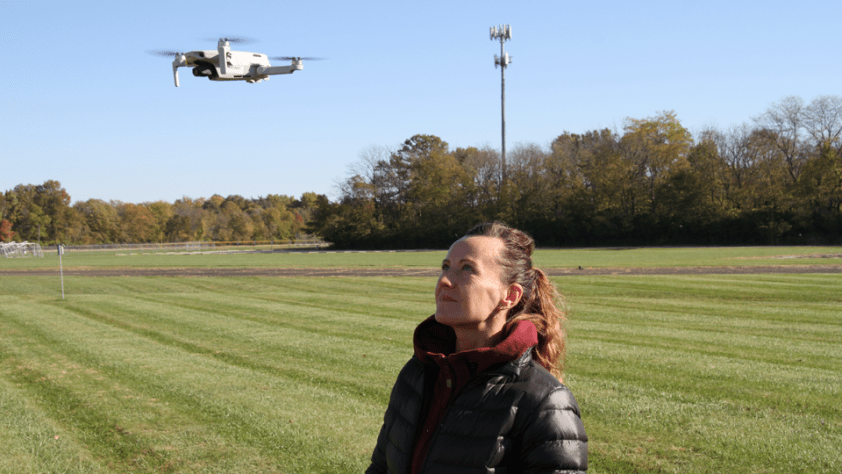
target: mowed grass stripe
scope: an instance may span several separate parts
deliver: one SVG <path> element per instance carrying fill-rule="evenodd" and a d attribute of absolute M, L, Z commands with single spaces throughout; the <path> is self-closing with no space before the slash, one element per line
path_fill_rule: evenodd
<path fill-rule="evenodd" d="M 319 278 L 315 280 L 318 290 L 297 288 L 302 283 L 297 279 L 276 278 L 263 280 L 274 284 L 245 290 L 228 291 L 222 286 L 199 300 L 169 293 L 145 295 L 147 299 L 158 299 L 182 308 L 206 311 L 223 306 L 226 314 L 271 324 L 294 325 L 327 334 L 342 334 L 346 337 L 357 337 L 365 339 L 380 335 L 393 329 L 401 329 L 416 320 L 406 314 L 431 314 L 436 309 L 427 290 L 434 282 L 426 279 L 412 278 L 407 280 L 418 281 L 425 291 L 419 296 L 417 288 L 403 286 L 397 291 L 389 292 L 385 284 L 377 279 L 358 278 L 354 279 Z M 373 322 L 352 318 L 354 322 L 346 323 L 350 316 L 370 316 Z M 240 298 L 231 298 L 230 293 L 241 294 Z M 219 281 L 237 280 L 225 278 Z M 293 317 L 298 313 L 304 313 L 299 317 Z M 353 335 L 347 329 L 353 329 Z"/>
<path fill-rule="evenodd" d="M 842 366 L 842 356 L 838 342 L 822 342 L 798 340 L 788 340 L 782 335 L 777 336 L 753 335 L 742 332 L 730 332 L 723 330 L 701 330 L 694 328 L 683 328 L 634 325 L 615 323 L 588 322 L 579 324 L 577 335 L 586 340 L 623 344 L 632 343 L 635 347 L 671 350 L 682 352 L 732 357 L 747 361 L 768 362 L 789 367 L 835 370 Z"/>
<path fill-rule="evenodd" d="M 660 328 L 667 331 L 678 329 L 702 331 L 714 339 L 742 335 L 752 338 L 762 338 L 783 339 L 788 344 L 833 344 L 842 339 L 842 331 L 838 325 L 818 323 L 799 323 L 798 331 L 792 331 L 792 319 L 815 319 L 817 314 L 833 315 L 838 309 L 826 304 L 777 305 L 773 308 L 761 307 L 762 313 L 758 314 L 757 304 L 745 305 L 682 302 L 661 300 L 664 306 L 656 310 L 649 308 L 647 300 L 619 301 L 607 298 L 596 300 L 579 300 L 579 306 L 588 308 L 589 321 L 594 324 L 621 325 L 631 330 L 654 331 Z M 619 311 L 627 315 L 621 322 L 616 319 Z M 769 314 L 777 314 L 781 317 L 769 318 Z M 733 313 L 744 317 L 733 317 Z"/>
<path fill-rule="evenodd" d="M 119 309 L 86 302 L 85 307 L 101 309 L 97 315 L 87 314 L 91 317 L 98 317 L 164 343 L 177 345 L 188 351 L 206 354 L 234 364 L 285 376 L 313 378 L 324 372 L 336 379 L 334 367 L 339 364 L 355 367 L 361 364 L 376 373 L 385 372 L 391 378 L 393 374 L 376 365 L 393 357 L 385 352 L 397 350 L 406 358 L 411 352 L 411 337 L 395 338 L 385 336 L 401 330 L 406 334 L 418 321 L 404 317 L 398 322 L 382 316 L 391 313 L 398 304 L 395 300 L 373 295 L 338 298 L 329 294 L 321 294 L 316 298 L 308 294 L 292 294 L 270 287 L 259 292 L 253 287 L 242 297 L 224 293 L 205 295 L 201 300 L 172 294 L 150 294 L 124 298 Z M 353 380 L 331 380 L 321 379 L 322 383 L 349 387 L 360 382 Z M 372 396 L 370 379 L 357 387 L 359 395 Z M 360 289 L 345 285 L 344 293 L 357 294 Z M 427 302 L 416 315 L 433 309 Z M 357 317 L 357 313 L 381 315 L 366 318 Z M 335 308 L 354 308 L 353 312 L 330 310 Z M 333 303 L 327 307 L 318 303 L 322 299 Z M 250 354 L 260 354 L 260 362 L 254 361 Z M 280 294 L 285 294 L 282 304 L 277 302 Z M 242 319 L 241 323 L 231 322 L 230 318 Z M 237 347 L 245 348 L 246 352 L 237 353 Z M 371 281 L 359 283 L 371 288 Z M 320 279 L 321 287 L 324 292 L 326 283 Z M 358 340 L 353 344 L 347 344 L 353 339 Z"/>
<path fill-rule="evenodd" d="M 42 414 L 41 438 L 57 430 L 77 449 L 68 458 L 88 458 L 110 470 L 148 472 L 362 472 L 379 429 L 386 398 L 397 373 L 410 354 L 413 327 L 433 310 L 431 278 L 73 278 L 74 291 L 62 302 L 56 293 L 57 283 L 31 277 L 10 287 L 0 284 L 0 347 L 8 355 L 0 367 L 0 381 L 18 390 L 14 397 Z M 842 415 L 835 400 L 841 398 L 840 329 L 842 275 L 571 276 L 555 278 L 571 307 L 569 368 L 565 377 L 579 401 L 590 440 L 591 472 L 842 472 Z M 127 433 L 127 438 L 149 449 L 137 460 L 115 458 L 75 427 L 84 420 L 50 412 L 37 392 L 41 376 L 59 385 Z M 43 375 L 12 382 L 10 372 L 21 365 Z M 17 441 L 15 451 L 36 451 L 34 437 Z M 303 374 L 287 375 L 285 366 L 302 365 Z M 328 353 L 322 357 L 311 345 L 322 343 Z"/>
<path fill-rule="evenodd" d="M 202 369 L 197 371 L 195 367 L 188 370 L 179 370 L 175 373 L 165 374 L 161 383 L 173 379 L 179 388 L 183 385 L 194 388 L 185 394 L 178 391 L 167 399 L 169 404 L 182 403 L 182 411 L 191 411 L 201 417 L 207 418 L 206 423 L 216 419 L 214 426 L 223 428 L 222 431 L 230 431 L 234 437 L 229 443 L 248 434 L 250 430 L 243 428 L 248 427 L 259 426 L 261 423 L 253 423 L 247 420 L 240 419 L 231 405 L 223 404 L 217 407 L 216 400 L 222 402 L 227 398 L 221 395 L 211 396 L 203 391 L 217 389 L 214 382 L 211 387 L 204 387 L 201 392 L 195 390 L 197 384 L 192 382 L 205 379 Z M 136 378 L 136 386 L 145 388 L 150 396 L 157 397 L 162 396 L 154 389 L 158 388 L 166 392 L 168 388 L 149 378 L 143 370 L 128 370 L 115 370 L 116 364 L 112 363 L 107 366 L 115 376 L 120 376 L 121 380 Z M 236 391 L 242 390 L 247 391 L 251 388 L 248 383 L 228 383 L 224 380 L 219 380 L 221 386 Z M 327 469 L 334 463 L 323 464 L 334 459 L 338 458 L 327 453 L 323 458 L 313 461 Z M 263 441 L 257 442 L 258 439 L 264 439 L 262 435 L 272 434 L 262 430 L 258 430 L 259 433 L 249 437 L 252 443 L 247 445 L 260 445 Z M 288 449 L 302 449 L 301 443 L 295 443 L 295 438 L 287 439 L 286 445 Z M 270 450 L 267 459 L 281 459 L 280 453 Z M 213 373 L 220 373 L 231 372 L 218 367 L 213 367 L 207 370 Z M 301 412 L 291 415 L 290 421 L 295 420 L 300 423 Z M 165 365 L 159 362 L 158 364 L 146 364 L 140 367 L 155 367 Z M 319 444 L 309 441 L 308 449 L 312 450 Z M 206 401 L 214 401 L 210 405 L 199 403 L 200 399 Z M 263 407 L 262 413 L 271 413 L 271 409 Z M 291 396 L 292 400 L 299 400 L 303 397 L 299 396 Z M 323 405 L 320 413 L 329 413 Z M 277 437 L 269 436 L 265 440 L 277 440 Z M 57 341 L 50 341 L 51 345 L 58 346 Z M 260 414 L 251 414 L 250 417 L 260 417 Z M 184 363 L 184 358 L 180 358 L 180 364 Z M 324 446 L 320 451 L 331 448 Z M 221 424 L 217 420 L 224 420 L 226 422 Z M 139 376 L 141 372 L 144 372 L 144 377 Z M 63 348 L 64 352 L 69 352 L 67 348 Z M 285 387 L 291 387 L 296 385 L 285 385 Z M 266 390 L 271 390 L 267 385 Z M 312 437 L 311 433 L 306 437 Z M 251 377 L 246 377 L 251 381 Z M 372 412 L 371 416 L 376 416 Z M 136 360 L 131 358 L 127 360 Z"/>
<path fill-rule="evenodd" d="M 842 389 L 837 371 L 783 365 L 735 357 L 713 356 L 704 353 L 636 345 L 599 342 L 592 342 L 576 355 L 575 373 L 593 376 L 601 374 L 611 380 L 640 384 L 668 393 L 698 394 L 705 396 L 714 396 L 757 406 L 787 410 L 797 409 L 799 413 L 809 413 L 829 419 L 842 417 L 842 410 L 838 402 L 842 394 Z"/>
<path fill-rule="evenodd" d="M 228 438 L 224 443 L 257 447 L 263 459 L 272 460 L 273 472 L 281 462 L 287 469 L 291 466 L 308 471 L 325 472 L 361 462 L 362 449 L 352 443 L 340 448 L 335 445 L 337 430 L 355 440 L 364 440 L 364 451 L 371 450 L 368 441 L 357 432 L 362 428 L 369 434 L 382 416 L 381 404 L 369 401 L 362 403 L 347 397 L 347 386 L 339 393 L 319 384 L 294 383 L 282 378 L 236 367 L 201 355 L 187 354 L 178 348 L 167 347 L 118 328 L 108 327 L 86 318 L 77 318 L 70 312 L 60 311 L 40 319 L 32 314 L 23 315 L 27 326 L 38 327 L 39 346 L 52 348 L 76 361 L 83 361 L 105 373 L 112 379 L 143 394 L 132 398 L 161 400 L 180 407 L 179 412 L 189 414 L 194 423 L 204 425 L 205 436 Z M 354 414 L 336 420 L 332 413 L 338 405 Z M 313 457 L 289 459 L 287 454 L 307 450 Z M 56 320 L 61 320 L 62 330 L 50 330 Z M 33 355 L 32 359 L 50 359 L 48 354 Z M 72 425 L 82 425 L 86 420 L 79 420 L 75 423 L 64 420 Z M 389 387 L 381 387 L 387 393 Z"/>
<path fill-rule="evenodd" d="M 588 291 L 584 293 L 591 297 L 614 296 L 622 298 L 633 298 L 639 295 L 648 297 L 677 295 L 686 298 L 711 298 L 724 301 L 741 301 L 769 303 L 778 301 L 783 302 L 823 302 L 842 303 L 842 293 L 838 292 L 841 275 L 837 274 L 745 274 L 741 275 L 677 275 L 579 276 L 552 277 L 564 294 L 569 289 L 581 294 L 580 289 L 587 287 Z"/>
<path fill-rule="evenodd" d="M 835 341 L 842 332 L 842 323 L 834 317 L 838 310 L 839 303 L 829 302 L 776 302 L 772 305 L 765 304 L 760 306 L 752 301 L 714 300 L 710 298 L 680 297 L 665 295 L 657 297 L 661 305 L 657 309 L 645 306 L 652 302 L 652 297 L 634 297 L 624 298 L 613 296 L 590 296 L 576 300 L 577 305 L 587 305 L 595 310 L 622 310 L 630 313 L 622 322 L 630 324 L 673 324 L 680 323 L 717 330 L 721 327 L 734 330 L 742 329 L 776 331 L 783 327 L 790 326 L 795 320 L 799 325 L 799 335 L 803 335 L 821 340 L 824 335 Z M 703 314 L 705 318 L 697 318 L 697 314 Z M 575 307 L 574 312 L 581 310 L 581 307 Z M 610 316 L 607 321 L 615 320 Z"/>
<path fill-rule="evenodd" d="M 38 404 L 33 403 L 30 391 L 15 383 L 0 377 L 0 473 L 45 472 L 84 473 L 95 473 L 104 472 L 101 465 L 94 461 L 90 453 L 85 446 L 78 443 L 53 421 L 49 414 L 44 412 Z"/>
<path fill-rule="evenodd" d="M 711 276 L 556 278 L 571 305 L 569 381 L 579 399 L 590 434 L 600 433 L 591 443 L 593 466 L 597 472 L 633 472 L 637 469 L 670 472 L 838 472 L 842 466 L 842 407 L 837 400 L 842 399 L 842 305 L 839 290 L 842 286 L 841 275 L 716 275 Z"/>
<path fill-rule="evenodd" d="M 590 437 L 590 472 L 610 473 L 621 472 L 742 472 L 746 473 L 767 472 L 838 472 L 841 464 L 838 447 L 842 439 L 839 426 L 826 418 L 732 401 L 719 394 L 709 396 L 680 392 L 667 392 L 650 386 L 644 381 L 634 383 L 624 379 L 615 380 L 605 374 L 594 377 L 577 373 L 572 378 Z"/>
<path fill-rule="evenodd" d="M 80 459 L 90 457 L 110 459 L 110 468 L 161 466 L 164 462 L 161 456 L 134 434 L 134 430 L 127 430 L 120 415 L 111 410 L 100 410 L 95 407 L 99 403 L 123 405 L 126 388 L 102 376 L 96 365 L 82 365 L 68 356 L 73 353 L 49 335 L 56 329 L 56 324 L 50 324 L 46 327 L 29 311 L 8 301 L 3 301 L 2 330 L 15 336 L 16 344 L 10 345 L 3 341 L 0 350 L 2 357 L 2 373 L 5 380 L 26 392 L 37 411 L 43 412 L 58 428 L 74 434 L 71 440 L 84 442 L 85 452 L 79 454 Z M 49 318 L 51 323 L 60 320 Z M 136 399 L 136 394 L 127 396 Z M 20 314 L 18 319 L 12 314 Z"/>
<path fill-rule="evenodd" d="M 231 365 L 287 379 L 291 383 L 310 383 L 342 391 L 345 395 L 362 399 L 381 398 L 387 396 L 382 387 L 345 373 L 356 373 L 364 369 L 391 375 L 381 364 L 390 345 L 384 340 L 361 341 L 351 344 L 349 340 L 338 335 L 325 335 L 315 331 L 250 320 L 242 317 L 230 316 L 232 312 L 242 311 L 235 301 L 228 301 L 228 305 L 214 305 L 214 312 L 180 308 L 165 301 L 151 302 L 144 299 L 126 297 L 119 308 L 88 301 L 82 309 L 70 304 L 64 308 L 81 316 L 105 323 L 159 343 L 180 349 L 188 353 L 210 357 Z M 319 318 L 318 314 L 308 314 L 304 311 L 288 314 L 288 318 Z M 333 369 L 339 365 L 351 370 L 338 372 Z"/>

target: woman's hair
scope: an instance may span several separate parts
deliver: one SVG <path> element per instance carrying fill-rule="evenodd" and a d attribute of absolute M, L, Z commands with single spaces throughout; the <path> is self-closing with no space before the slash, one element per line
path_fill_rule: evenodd
<path fill-rule="evenodd" d="M 533 358 L 560 380 L 564 366 L 566 345 L 563 325 L 566 320 L 566 312 L 556 306 L 556 301 L 561 298 L 555 286 L 541 270 L 533 267 L 531 257 L 534 247 L 534 240 L 524 232 L 497 221 L 479 224 L 466 233 L 464 237 L 475 236 L 498 237 L 505 244 L 498 261 L 502 268 L 501 280 L 507 285 L 517 283 L 523 287 L 523 294 L 518 304 L 507 312 L 507 329 L 511 329 L 516 322 L 523 320 L 532 321 L 538 332 L 538 345 L 533 352 Z"/>

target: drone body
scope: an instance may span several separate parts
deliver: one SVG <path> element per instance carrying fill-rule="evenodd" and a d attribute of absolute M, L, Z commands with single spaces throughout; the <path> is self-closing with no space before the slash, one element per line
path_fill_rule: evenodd
<path fill-rule="evenodd" d="M 220 38 L 217 50 L 193 51 L 182 53 L 174 53 L 175 59 L 172 63 L 175 85 L 179 87 L 178 68 L 183 67 L 193 67 L 192 74 L 197 77 L 205 77 L 213 81 L 245 81 L 249 83 L 254 83 L 269 79 L 270 75 L 290 74 L 297 70 L 303 70 L 302 58 L 291 57 L 275 58 L 291 60 L 291 66 L 271 66 L 268 57 L 263 54 L 231 50 L 230 43 L 227 38 Z"/>

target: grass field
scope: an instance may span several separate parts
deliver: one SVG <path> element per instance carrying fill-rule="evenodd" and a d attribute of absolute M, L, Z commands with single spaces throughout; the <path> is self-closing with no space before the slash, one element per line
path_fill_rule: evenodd
<path fill-rule="evenodd" d="M 640 248 L 616 250 L 596 249 L 573 249 L 567 250 L 537 249 L 534 256 L 535 265 L 541 267 L 569 268 L 581 266 L 586 268 L 619 267 L 721 266 L 796 265 L 842 265 L 842 247 L 727 247 L 723 248 Z M 252 268 L 270 267 L 307 268 L 334 267 L 438 267 L 446 251 L 401 252 L 386 251 L 382 252 L 318 252 L 207 254 L 165 254 L 158 252 L 117 252 L 94 254 L 69 254 L 63 257 L 63 265 L 67 268 L 90 267 L 139 267 L 156 268 L 179 267 L 229 267 Z M 58 268 L 58 257 L 52 252 L 43 258 L 0 259 L 0 269 Z M 835 254 L 836 258 L 819 257 Z"/>
<path fill-rule="evenodd" d="M 11 277 L 0 275 L 0 473 L 85 472 L 362 472 L 367 464 L 396 373 L 411 354 L 411 336 L 416 323 L 433 312 L 433 278 L 269 278 L 75 277 L 66 281 L 67 298 L 62 301 L 55 277 Z M 579 401 L 590 440 L 590 473 L 695 472 L 842 472 L 842 274 L 749 275 L 571 276 L 555 278 L 570 308 L 567 382 Z M 769 259 L 775 256 L 842 252 L 842 248 L 679 249 L 607 251 L 542 251 L 535 260 L 546 266 L 632 266 L 786 264 L 790 259 Z M 369 254 L 308 254 L 281 261 L 286 254 L 263 254 L 262 266 L 436 266 L 444 252 Z M 78 266 L 143 266 L 204 265 L 259 266 L 260 255 L 171 256 L 80 256 Z M 48 264 L 48 258 L 16 260 L 17 266 Z M 797 259 L 799 264 L 840 263 L 835 259 Z"/>

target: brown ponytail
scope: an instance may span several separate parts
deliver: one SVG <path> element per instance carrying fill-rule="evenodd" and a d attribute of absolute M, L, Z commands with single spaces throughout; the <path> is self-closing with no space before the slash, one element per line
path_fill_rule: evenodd
<path fill-rule="evenodd" d="M 524 232 L 510 227 L 498 221 L 478 225 L 469 231 L 466 236 L 483 236 L 499 238 L 504 242 L 504 249 L 501 253 L 499 262 L 503 270 L 502 279 L 507 285 L 516 283 L 522 286 L 524 291 L 520 302 L 507 313 L 507 328 L 511 328 L 516 322 L 523 320 L 531 321 L 537 329 L 539 342 L 533 351 L 533 358 L 561 381 L 564 366 L 566 345 L 563 327 L 566 320 L 566 313 L 555 305 L 561 298 L 554 285 L 542 270 L 532 267 L 531 255 L 534 249 L 534 240 Z"/>

